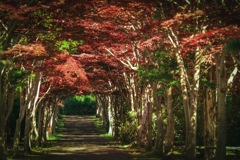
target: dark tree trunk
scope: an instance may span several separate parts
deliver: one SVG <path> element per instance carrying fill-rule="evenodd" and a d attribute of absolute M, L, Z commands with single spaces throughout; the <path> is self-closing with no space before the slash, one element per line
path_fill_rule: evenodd
<path fill-rule="evenodd" d="M 226 74 L 225 59 L 225 55 L 224 50 L 221 54 L 216 56 L 217 77 L 217 108 L 218 106 L 217 113 L 217 144 L 216 159 L 219 160 L 225 160 L 226 158 L 226 93 L 227 89 Z"/>
<path fill-rule="evenodd" d="M 174 119 L 172 99 L 172 88 L 171 85 L 168 89 L 167 87 L 166 103 L 167 101 L 167 120 L 168 118 L 167 126 L 167 130 L 165 142 L 165 156 L 171 155 L 173 152 L 174 133 L 174 128 L 175 124 Z"/>
<path fill-rule="evenodd" d="M 162 97 L 163 97 L 162 95 L 158 96 L 157 91 L 157 89 L 156 90 L 153 91 L 154 101 L 154 107 L 156 110 L 156 118 L 157 116 L 156 122 L 156 126 L 157 130 L 155 143 L 154 148 L 155 152 L 161 155 L 163 155 L 163 139 L 164 135 L 163 128 L 163 121 L 162 104 Z M 157 84 L 155 84 L 156 86 Z M 156 87 L 156 88 L 158 87 L 157 86 Z"/>
<path fill-rule="evenodd" d="M 206 90 L 205 98 L 204 103 L 204 144 L 205 148 L 204 153 L 204 159 L 207 160 L 214 160 L 216 155 L 216 150 L 213 148 L 216 147 L 216 115 L 215 96 L 213 89 L 210 87 L 209 86 Z M 212 70 L 210 72 L 210 82 L 214 81 L 212 79 L 213 75 Z"/>
<path fill-rule="evenodd" d="M 24 152 L 25 154 L 29 154 L 31 151 L 31 141 L 30 137 L 31 125 L 31 117 L 30 112 L 27 108 L 26 113 L 25 123 L 24 136 Z"/>

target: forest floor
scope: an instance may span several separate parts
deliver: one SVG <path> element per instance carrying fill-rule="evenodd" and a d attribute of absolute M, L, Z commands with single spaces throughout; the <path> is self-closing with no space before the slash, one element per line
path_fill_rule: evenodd
<path fill-rule="evenodd" d="M 136 160 L 140 159 L 149 160 L 157 160 L 154 158 L 138 157 L 138 151 L 134 149 L 124 149 L 120 143 L 116 141 L 108 140 L 102 137 L 92 116 L 66 116 L 64 119 L 64 126 L 61 130 L 61 135 L 59 139 L 53 140 L 48 141 L 46 146 L 42 149 L 37 150 L 28 155 L 26 155 L 19 153 L 15 156 L 9 159 L 16 160 L 20 160 L 24 159 L 33 160 L 101 160 L 99 159 L 108 160 Z"/>

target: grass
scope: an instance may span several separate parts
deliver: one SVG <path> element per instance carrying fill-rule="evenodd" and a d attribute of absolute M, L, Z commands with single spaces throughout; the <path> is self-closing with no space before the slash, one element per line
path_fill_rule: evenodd
<path fill-rule="evenodd" d="M 103 138 L 108 142 L 110 142 L 114 140 L 114 136 L 113 138 L 112 134 L 107 133 L 106 129 L 105 129 L 101 120 L 101 119 L 95 116 L 92 116 L 93 119 L 97 128 L 98 132 L 99 132 L 101 137 Z"/>
<path fill-rule="evenodd" d="M 56 129 L 56 133 L 54 133 L 50 135 L 48 135 L 50 136 L 46 139 L 50 141 L 57 140 L 62 137 L 62 132 L 64 128 L 64 121 L 66 116 L 64 115 L 59 115 L 57 124 Z"/>
<path fill-rule="evenodd" d="M 53 133 L 55 134 L 51 134 L 48 138 L 47 140 L 51 141 L 56 140 L 58 140 L 61 136 L 62 138 L 62 134 L 60 133 Z"/>
<path fill-rule="evenodd" d="M 95 116 L 91 116 L 94 121 L 98 131 L 100 134 L 106 134 L 106 130 L 103 126 L 103 124 L 100 118 L 99 118 Z"/>
<path fill-rule="evenodd" d="M 112 134 L 106 133 L 104 134 L 100 134 L 100 136 L 109 142 L 114 140 L 114 136 L 113 138 Z"/>

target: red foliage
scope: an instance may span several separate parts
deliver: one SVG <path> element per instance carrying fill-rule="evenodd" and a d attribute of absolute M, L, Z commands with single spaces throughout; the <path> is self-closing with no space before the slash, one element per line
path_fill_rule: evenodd
<path fill-rule="evenodd" d="M 25 45 L 17 44 L 12 48 L 6 51 L 4 51 L 3 58 L 6 59 L 10 58 L 14 63 L 18 66 L 24 67 L 26 69 L 33 70 L 37 71 L 38 67 L 42 66 L 42 61 L 48 56 L 47 52 L 45 48 L 42 44 L 31 44 Z"/>
<path fill-rule="evenodd" d="M 76 93 L 78 94 L 86 92 L 91 92 L 91 88 L 89 84 L 88 77 L 87 79 L 85 71 L 82 67 L 82 66 L 79 61 L 78 61 L 71 56 L 64 54 L 56 54 L 55 57 L 51 57 L 50 59 L 46 60 L 46 66 L 47 70 L 46 74 L 47 78 L 47 82 L 52 86 L 51 92 L 57 93 L 59 92 L 60 93 L 64 92 L 66 93 L 70 92 L 71 94 Z"/>
<path fill-rule="evenodd" d="M 35 11 L 36 10 L 40 8 L 36 6 L 27 6 L 23 5 L 18 7 L 16 7 L 12 5 L 5 4 L 0 2 L 0 11 L 1 11 L 5 12 L 10 13 L 10 18 L 13 19 L 23 20 L 27 17 L 24 16 L 24 14 Z"/>
<path fill-rule="evenodd" d="M 61 1 L 57 0 L 49 2 L 39 1 L 34 1 L 35 6 L 21 5 L 8 5 L 15 0 L 7 0 L 6 4 L 0 3 L 0 10 L 4 12 L 8 12 L 11 18 L 16 12 L 16 16 L 32 17 L 20 25 L 17 31 L 22 34 L 26 33 L 30 41 L 37 41 L 39 32 L 46 34 L 51 33 L 56 37 L 52 39 L 41 39 L 42 43 L 46 44 L 48 53 L 51 58 L 46 61 L 44 73 L 47 79 L 46 86 L 50 84 L 55 92 L 78 92 L 105 91 L 110 90 L 108 81 L 121 83 L 121 73 L 132 68 L 123 64 L 130 64 L 135 67 L 140 64 L 146 63 L 147 56 L 142 56 L 142 52 L 150 53 L 156 50 L 162 50 L 169 54 L 173 51 L 173 47 L 168 37 L 169 27 L 173 30 L 177 37 L 179 42 L 179 46 L 183 56 L 190 66 L 194 66 L 190 54 L 198 47 L 202 50 L 209 46 L 211 47 L 205 55 L 220 52 L 229 39 L 239 37 L 239 28 L 236 23 L 240 16 L 236 16 L 239 11 L 239 7 L 235 7 L 222 17 L 215 8 L 207 3 L 195 4 L 188 5 L 183 1 L 176 1 L 179 7 L 176 7 L 168 1 L 161 1 L 163 6 L 163 10 L 159 7 L 159 3 L 155 1 L 129 0 L 118 1 L 116 0 L 107 1 L 103 0 L 83 0 L 80 2 L 76 0 L 66 1 Z M 67 40 L 65 39 L 82 40 L 85 44 L 78 46 L 77 52 L 73 55 L 54 54 L 53 46 L 56 40 Z M 17 46 L 5 53 L 16 56 L 21 51 L 20 61 L 23 61 L 23 57 L 29 60 L 38 54 L 34 50 L 40 50 L 36 46 L 32 46 L 26 49 L 23 47 Z M 43 24 L 45 16 L 41 17 L 26 14 L 37 9 L 40 10 L 42 15 L 49 15 L 52 24 L 46 27 Z M 155 15 L 160 9 L 164 16 L 155 17 Z M 22 0 L 20 4 L 28 4 L 26 0 Z M 235 15 L 233 19 L 228 17 Z M 213 58 L 207 58 L 209 62 Z M 40 54 L 39 57 L 45 57 Z M 119 79 L 115 78 L 117 75 Z M 9 19 L 4 17 L 5 20 Z"/>

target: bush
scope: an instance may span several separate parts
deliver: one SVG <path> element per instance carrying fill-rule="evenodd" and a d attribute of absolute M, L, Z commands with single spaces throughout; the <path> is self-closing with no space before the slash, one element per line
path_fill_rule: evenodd
<path fill-rule="evenodd" d="M 119 132 L 119 139 L 122 143 L 127 144 L 135 143 L 137 139 L 136 140 L 137 136 L 137 127 L 138 125 L 137 120 L 137 116 L 135 112 L 128 112 L 127 120 L 124 122 L 120 123 Z"/>

